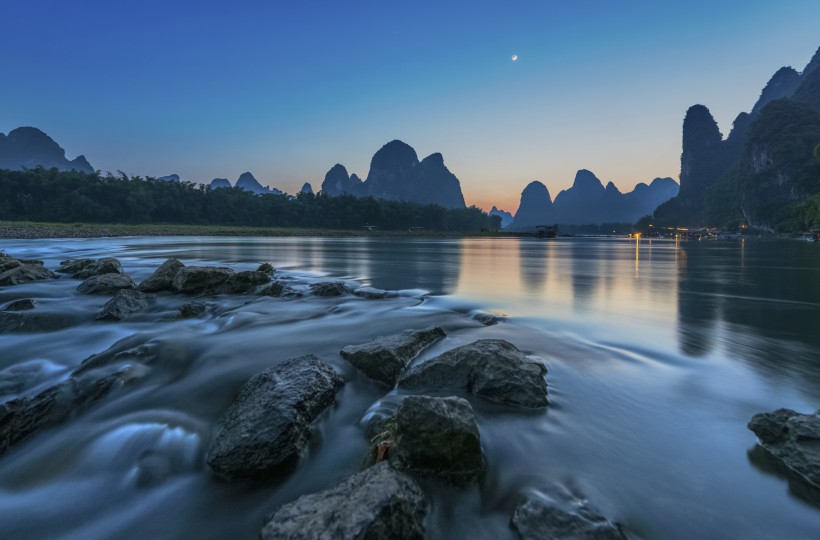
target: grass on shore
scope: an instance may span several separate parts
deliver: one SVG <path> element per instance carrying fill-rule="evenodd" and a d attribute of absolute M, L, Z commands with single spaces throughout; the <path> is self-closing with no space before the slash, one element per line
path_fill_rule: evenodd
<path fill-rule="evenodd" d="M 482 236 L 509 236 L 509 233 L 478 232 L 474 233 L 448 232 L 430 230 L 417 232 L 378 230 L 368 231 L 364 229 L 353 230 L 254 227 L 211 225 L 165 224 L 109 224 L 87 223 L 58 223 L 15 221 L 0 221 L 0 238 L 13 239 L 107 237 L 130 236 L 216 236 L 301 237 L 314 236 L 327 237 L 405 237 L 424 236 L 447 237 Z"/>

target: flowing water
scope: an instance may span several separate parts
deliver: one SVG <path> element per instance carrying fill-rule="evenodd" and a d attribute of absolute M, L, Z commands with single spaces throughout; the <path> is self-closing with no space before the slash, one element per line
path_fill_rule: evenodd
<path fill-rule="evenodd" d="M 153 238 L 116 239 L 0 241 L 0 248 L 15 257 L 43 259 L 52 270 L 64 258 L 115 256 L 137 282 L 172 255 L 189 264 L 221 264 L 243 271 L 270 260 L 296 289 L 325 276 L 402 292 L 397 298 L 369 300 L 349 295 L 340 298 L 224 296 L 207 299 L 213 307 L 204 319 L 178 320 L 175 313 L 185 298 L 163 294 L 153 307 L 120 323 L 95 322 L 93 317 L 107 298 L 77 294 L 77 281 L 67 278 L 0 289 L 0 305 L 17 298 L 37 298 L 38 310 L 67 317 L 72 326 L 52 332 L 0 335 L 0 401 L 34 394 L 68 377 L 84 358 L 112 347 L 150 342 L 161 346 L 161 360 L 141 382 L 116 390 L 83 414 L 31 437 L 0 458 L 0 535 L 4 538 L 237 538 L 256 538 L 267 513 L 298 496 L 328 488 L 360 469 L 368 446 L 366 427 L 370 416 L 397 408 L 401 396 L 368 380 L 339 356 L 341 347 L 406 329 L 441 324 L 449 336 L 421 354 L 423 359 L 480 338 L 504 338 L 547 364 L 550 404 L 545 411 L 524 413 L 473 399 L 488 468 L 478 482 L 460 488 L 424 483 L 431 503 L 427 526 L 430 538 L 515 538 L 508 521 L 516 504 L 528 494 L 583 497 L 596 509 L 641 538 L 820 538 L 820 503 L 778 471 L 758 449 L 746 424 L 755 413 L 786 406 L 805 413 L 820 407 L 820 244 L 756 240 L 714 242 L 611 239 Z M 252 375 L 283 360 L 311 353 L 330 363 L 347 381 L 333 409 L 318 420 L 315 438 L 293 473 L 281 480 L 225 483 L 209 475 L 203 457 L 215 425 L 241 385 Z M 506 315 L 500 324 L 485 327 L 469 316 L 476 309 Z M 156 470 L 149 483 L 139 479 L 152 462 Z"/>

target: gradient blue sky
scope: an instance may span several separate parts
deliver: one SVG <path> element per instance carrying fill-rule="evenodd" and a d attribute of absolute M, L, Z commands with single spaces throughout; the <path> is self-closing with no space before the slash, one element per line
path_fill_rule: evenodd
<path fill-rule="evenodd" d="M 396 137 L 415 147 L 421 158 L 437 150 L 460 180 L 468 204 L 516 209 L 521 189 L 534 178 L 543 181 L 554 195 L 571 184 L 576 169 L 587 168 L 626 191 L 657 176 L 678 176 L 682 117 L 689 105 L 707 104 L 726 135 L 736 114 L 750 109 L 769 77 L 784 64 L 802 70 L 820 43 L 820 0 L 654 1 L 426 2 L 353 1 L 235 2 L 127 0 L 0 0 L 0 132 L 24 125 L 40 127 L 66 148 L 70 158 L 83 152 L 97 169 L 158 176 L 175 172 L 194 182 L 223 176 L 233 180 L 248 169 L 263 183 L 295 193 L 306 180 L 318 189 L 325 172 L 337 161 L 365 178 L 373 152 Z"/>

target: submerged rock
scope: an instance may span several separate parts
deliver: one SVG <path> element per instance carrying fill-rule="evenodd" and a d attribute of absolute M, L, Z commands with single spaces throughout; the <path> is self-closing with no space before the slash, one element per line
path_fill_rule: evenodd
<path fill-rule="evenodd" d="M 756 414 L 747 426 L 758 436 L 761 446 L 790 470 L 809 483 L 816 489 L 820 489 L 820 411 L 810 414 L 801 414 L 789 409 L 779 409 L 773 412 Z"/>
<path fill-rule="evenodd" d="M 627 536 L 622 532 L 619 526 L 598 515 L 583 508 L 577 512 L 568 512 L 539 498 L 532 497 L 524 500 L 516 508 L 511 523 L 522 540 L 626 540 Z"/>
<path fill-rule="evenodd" d="M 132 314 L 145 308 L 156 300 L 155 296 L 136 290 L 119 290 L 114 297 L 107 302 L 103 307 L 101 311 L 96 317 L 97 320 L 114 321 L 122 320 Z"/>
<path fill-rule="evenodd" d="M 227 293 L 234 294 L 246 293 L 254 291 L 259 286 L 268 283 L 271 279 L 269 275 L 263 272 L 257 271 L 242 271 L 231 275 L 226 281 L 223 287 L 223 291 Z"/>
<path fill-rule="evenodd" d="M 392 294 L 385 290 L 372 287 L 362 287 L 353 290 L 353 294 L 357 296 L 372 300 L 388 298 L 386 297 L 390 296 L 395 295 L 395 293 Z"/>
<path fill-rule="evenodd" d="M 432 474 L 456 480 L 467 479 L 480 473 L 485 466 L 480 444 L 480 437 L 472 408 L 466 400 L 456 397 L 447 397 L 409 396 L 403 401 L 396 414 L 395 441 L 389 455 L 391 463 L 401 469 L 427 474 Z"/>
<path fill-rule="evenodd" d="M 4 311 L 0 312 L 0 334 L 16 332 L 22 333 L 45 332 L 49 332 L 63 329 L 73 325 L 74 320 L 71 316 L 59 313 L 40 312 L 27 310 L 28 311 Z"/>
<path fill-rule="evenodd" d="M 105 273 L 107 274 L 96 275 L 85 279 L 77 288 L 78 292 L 85 294 L 96 294 L 103 295 L 114 294 L 120 290 L 125 289 L 133 289 L 137 286 L 130 277 L 124 274 L 114 273 Z"/>
<path fill-rule="evenodd" d="M 392 387 L 402 372 L 418 354 L 425 347 L 446 336 L 445 332 L 439 327 L 434 327 L 421 330 L 408 330 L 398 334 L 376 338 L 365 344 L 348 346 L 344 347 L 340 354 L 352 364 L 371 378 Z"/>
<path fill-rule="evenodd" d="M 94 265 L 96 261 L 93 259 L 70 259 L 61 261 L 60 266 L 55 272 L 68 274 L 74 277 L 78 277 L 80 272 Z"/>
<path fill-rule="evenodd" d="M 85 359 L 77 369 L 73 372 L 72 376 L 76 377 L 97 369 L 118 364 L 123 367 L 131 365 L 140 364 L 147 366 L 155 362 L 159 357 L 161 346 L 160 342 L 152 342 L 125 349 L 124 350 L 121 344 L 116 344 L 109 349 L 100 353 L 91 356 Z"/>
<path fill-rule="evenodd" d="M 272 282 L 270 285 L 262 289 L 259 293 L 260 295 L 265 296 L 277 297 L 282 296 L 284 291 L 284 287 L 282 283 L 276 282 Z"/>
<path fill-rule="evenodd" d="M 181 318 L 194 318 L 202 316 L 207 310 L 206 304 L 199 302 L 190 302 L 183 305 L 179 308 Z"/>
<path fill-rule="evenodd" d="M 340 296 L 346 293 L 348 289 L 343 282 L 337 282 L 323 282 L 310 284 L 310 287 L 314 295 L 319 296 Z"/>
<path fill-rule="evenodd" d="M 39 264 L 23 264 L 16 260 L 17 265 L 1 273 L 0 274 L 0 286 L 5 286 L 16 285 L 40 280 L 51 279 L 57 276 Z"/>
<path fill-rule="evenodd" d="M 92 376 L 84 377 L 72 377 L 61 383 L 45 390 L 36 396 L 19 398 L 0 404 L 0 456 L 16 444 L 45 428 L 62 422 L 85 411 L 91 406 L 117 388 L 139 376 L 138 370 L 129 368 L 97 378 Z"/>
<path fill-rule="evenodd" d="M 419 486 L 409 477 L 392 469 L 388 464 L 383 462 L 354 475 L 332 488 L 321 492 L 303 496 L 292 502 L 284 505 L 267 518 L 267 522 L 259 536 L 264 540 L 282 539 L 301 540 L 348 539 L 372 539 L 421 540 L 425 538 L 424 520 L 427 512 L 427 502 Z"/>
<path fill-rule="evenodd" d="M 21 299 L 11 302 L 3 307 L 0 311 L 20 311 L 31 310 L 35 308 L 37 304 L 37 301 L 33 299 Z"/>
<path fill-rule="evenodd" d="M 226 479 L 276 473 L 294 463 L 302 449 L 306 447 L 311 437 L 311 423 L 327 408 L 334 403 L 336 393 L 344 383 L 331 367 L 312 355 L 287 360 L 254 376 L 244 385 L 221 421 L 206 456 L 206 461 L 215 474 Z"/>
<path fill-rule="evenodd" d="M 153 274 L 140 283 L 138 289 L 143 292 L 150 293 L 154 292 L 173 291 L 173 281 L 174 277 L 180 269 L 186 267 L 182 262 L 175 258 L 171 258 L 162 263 Z"/>
<path fill-rule="evenodd" d="M 507 341 L 494 339 L 479 341 L 453 349 L 419 365 L 411 367 L 398 381 L 399 387 L 413 390 L 456 391 L 467 392 L 491 400 L 515 406 L 536 408 L 547 406 L 546 367 L 540 363 L 530 361 L 525 354 Z"/>
<path fill-rule="evenodd" d="M 223 267 L 192 267 L 181 268 L 176 274 L 173 279 L 173 289 L 184 294 L 213 294 L 218 292 L 223 284 L 234 274 L 233 270 Z"/>

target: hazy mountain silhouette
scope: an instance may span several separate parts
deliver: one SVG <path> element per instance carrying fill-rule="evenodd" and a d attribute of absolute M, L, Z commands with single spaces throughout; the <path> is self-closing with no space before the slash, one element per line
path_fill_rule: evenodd
<path fill-rule="evenodd" d="M 490 216 L 499 216 L 501 219 L 501 228 L 506 228 L 512 223 L 513 219 L 513 215 L 509 212 L 499 209 L 495 206 L 493 206 L 489 213 Z"/>
<path fill-rule="evenodd" d="M 162 176 L 157 178 L 157 180 L 171 182 L 179 182 L 181 177 L 177 174 L 169 174 L 171 175 Z"/>
<path fill-rule="evenodd" d="M 210 182 L 210 187 L 213 191 L 215 189 L 228 188 L 233 188 L 229 180 L 224 178 L 215 178 Z"/>
<path fill-rule="evenodd" d="M 41 130 L 31 127 L 20 127 L 13 130 L 6 135 L 0 133 L 0 168 L 14 170 L 31 169 L 41 166 L 47 169 L 56 168 L 62 171 L 68 171 L 75 170 L 80 172 L 93 173 L 94 169 L 82 154 L 73 160 L 68 160 L 65 155 L 65 150 L 58 145 L 55 141 Z"/>

